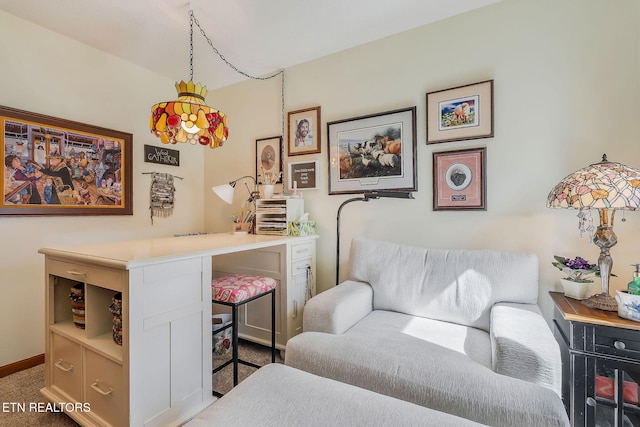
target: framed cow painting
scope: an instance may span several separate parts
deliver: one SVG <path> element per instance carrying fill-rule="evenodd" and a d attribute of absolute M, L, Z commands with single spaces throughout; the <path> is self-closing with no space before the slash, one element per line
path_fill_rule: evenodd
<path fill-rule="evenodd" d="M 327 123 L 329 167 L 329 194 L 350 194 L 384 190 L 417 191 L 416 148 L 416 106 L 408 108 L 341 120 Z"/>

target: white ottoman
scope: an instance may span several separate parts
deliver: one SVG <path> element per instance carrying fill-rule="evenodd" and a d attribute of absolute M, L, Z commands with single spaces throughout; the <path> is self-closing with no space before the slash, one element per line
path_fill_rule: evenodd
<path fill-rule="evenodd" d="M 270 364 L 261 368 L 185 425 L 189 427 L 216 426 L 258 426 L 262 427 L 311 426 L 325 427 L 330 426 L 402 426 L 413 427 L 417 426 L 460 427 L 481 425 L 474 422 L 336 381 L 318 376 L 280 364 Z"/>

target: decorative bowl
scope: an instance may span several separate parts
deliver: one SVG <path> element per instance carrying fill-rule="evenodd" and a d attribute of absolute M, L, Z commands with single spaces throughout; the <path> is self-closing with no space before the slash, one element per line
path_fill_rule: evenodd
<path fill-rule="evenodd" d="M 618 315 L 623 318 L 630 320 L 636 321 L 640 321 L 640 295 L 636 295 L 630 294 L 625 291 L 617 291 L 616 300 L 618 303 Z"/>

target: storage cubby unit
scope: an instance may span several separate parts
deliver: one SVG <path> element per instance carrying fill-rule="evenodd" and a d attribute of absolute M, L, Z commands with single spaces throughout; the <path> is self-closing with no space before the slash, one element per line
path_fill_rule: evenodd
<path fill-rule="evenodd" d="M 123 346 L 116 344 L 112 335 L 113 317 L 109 309 L 114 295 L 126 287 L 128 281 L 122 271 L 97 265 L 77 263 L 50 257 L 46 261 L 46 316 L 47 322 L 45 372 L 45 387 L 41 392 L 52 402 L 81 402 L 90 404 L 91 411 L 68 414 L 82 425 L 120 426 L 125 424 L 123 412 L 127 407 L 128 397 L 127 388 L 123 386 L 125 379 L 125 360 Z M 72 310 L 71 289 L 82 285 L 84 298 L 84 328 L 78 327 L 74 322 Z"/>
<path fill-rule="evenodd" d="M 81 282 L 55 276 L 50 277 L 51 286 L 53 286 L 53 303 L 52 308 L 53 318 L 51 324 L 62 331 L 72 328 L 71 331 L 76 332 L 75 329 L 84 332 L 83 330 L 75 326 L 73 322 L 71 302 L 69 295 L 72 287 L 83 283 Z"/>
<path fill-rule="evenodd" d="M 304 213 L 304 199 L 258 199 L 256 202 L 256 234 L 285 236 L 288 235 L 288 223 L 299 219 Z"/>

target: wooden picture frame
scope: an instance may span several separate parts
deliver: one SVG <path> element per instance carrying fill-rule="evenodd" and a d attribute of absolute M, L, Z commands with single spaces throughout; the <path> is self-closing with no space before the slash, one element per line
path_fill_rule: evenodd
<path fill-rule="evenodd" d="M 273 136 L 275 137 L 264 138 L 256 140 L 256 180 L 257 184 L 273 184 L 282 183 L 282 174 L 283 170 L 282 157 L 282 136 Z"/>
<path fill-rule="evenodd" d="M 486 210 L 486 148 L 477 148 L 433 153 L 433 210 Z"/>
<path fill-rule="evenodd" d="M 0 145 L 4 154 L 1 166 L 3 174 L 3 198 L 0 204 L 0 215 L 133 215 L 132 174 L 132 134 L 16 109 L 0 106 Z"/>
<path fill-rule="evenodd" d="M 471 139 L 488 138 L 494 136 L 493 123 L 493 79 L 468 85 L 432 92 L 426 94 L 427 116 L 426 124 L 427 144 L 431 144 Z"/>
<path fill-rule="evenodd" d="M 290 162 L 288 164 L 288 189 L 305 190 L 317 189 L 320 177 L 319 170 L 319 160 L 308 160 L 310 161 Z"/>
<path fill-rule="evenodd" d="M 328 141 L 328 166 L 329 194 L 352 194 L 378 190 L 417 191 L 416 150 L 417 146 L 416 129 L 416 106 L 412 107 L 336 121 L 327 123 Z"/>
<path fill-rule="evenodd" d="M 321 140 L 320 120 L 321 106 L 288 112 L 288 141 L 287 145 L 288 149 L 287 154 L 291 156 L 319 153 L 321 152 L 320 140 Z"/>

